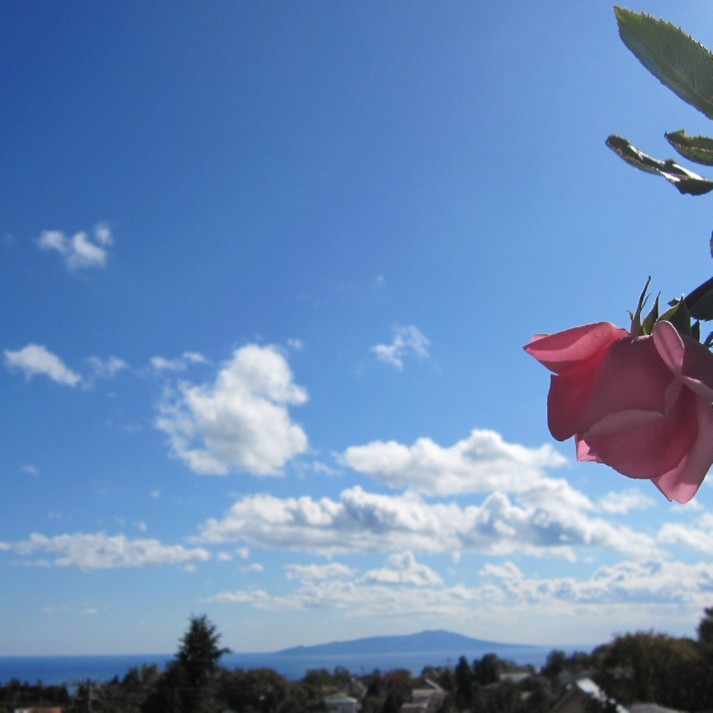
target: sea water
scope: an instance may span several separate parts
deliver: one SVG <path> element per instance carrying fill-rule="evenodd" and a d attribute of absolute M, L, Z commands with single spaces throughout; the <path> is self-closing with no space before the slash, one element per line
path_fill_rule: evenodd
<path fill-rule="evenodd" d="M 469 662 L 491 652 L 503 659 L 522 665 L 543 666 L 552 647 L 527 646 L 523 647 L 507 646 L 465 651 L 416 652 L 380 654 L 310 655 L 270 653 L 236 653 L 223 656 L 219 664 L 226 669 L 243 669 L 270 668 L 291 680 L 300 680 L 308 670 L 324 668 L 332 672 L 337 666 L 346 669 L 355 675 L 367 674 L 377 669 L 383 672 L 400 668 L 417 675 L 427 666 L 455 666 L 460 656 L 465 656 Z M 75 686 L 84 681 L 109 681 L 115 677 L 122 678 L 130 668 L 154 664 L 162 670 L 173 658 L 173 654 L 140 654 L 134 655 L 16 656 L 0 657 L 0 684 L 5 686 L 12 678 L 26 683 L 63 684 Z M 571 653 L 569 646 L 562 649 Z"/>

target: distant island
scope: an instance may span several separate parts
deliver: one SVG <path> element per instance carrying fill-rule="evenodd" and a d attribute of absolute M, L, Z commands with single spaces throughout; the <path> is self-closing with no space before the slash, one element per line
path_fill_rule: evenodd
<path fill-rule="evenodd" d="M 334 642 L 310 646 L 297 646 L 274 652 L 278 655 L 297 656 L 354 655 L 391 654 L 411 653 L 417 651 L 424 653 L 434 653 L 458 651 L 464 652 L 491 648 L 496 650 L 517 649 L 526 649 L 528 645 L 509 644 L 473 638 L 443 630 L 426 630 L 421 632 L 408 635 L 381 636 Z"/>

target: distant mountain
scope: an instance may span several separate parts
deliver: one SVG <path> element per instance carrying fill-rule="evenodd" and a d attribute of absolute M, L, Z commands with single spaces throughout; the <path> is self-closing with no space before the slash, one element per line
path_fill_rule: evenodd
<path fill-rule="evenodd" d="M 428 630 L 409 635 L 371 637 L 345 641 L 340 641 L 310 646 L 299 646 L 285 649 L 274 653 L 282 655 L 320 656 L 325 655 L 357 655 L 410 653 L 416 651 L 426 653 L 463 653 L 483 650 L 484 654 L 490 649 L 501 651 L 508 648 L 528 648 L 524 645 L 508 644 L 472 638 L 455 633 L 442 630 Z"/>

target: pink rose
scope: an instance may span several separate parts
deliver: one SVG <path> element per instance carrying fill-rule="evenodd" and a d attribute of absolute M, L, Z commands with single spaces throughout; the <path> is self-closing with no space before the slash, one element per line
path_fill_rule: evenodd
<path fill-rule="evenodd" d="M 548 425 L 553 436 L 560 441 L 575 436 L 577 460 L 605 463 L 626 476 L 651 479 L 669 499 L 686 502 L 694 496 L 713 461 L 713 354 L 695 339 L 680 335 L 670 322 L 660 321 L 655 324 L 652 335 L 632 338 L 627 331 L 607 322 L 586 325 L 550 335 L 537 335 L 524 349 L 553 372 L 548 399 Z"/>

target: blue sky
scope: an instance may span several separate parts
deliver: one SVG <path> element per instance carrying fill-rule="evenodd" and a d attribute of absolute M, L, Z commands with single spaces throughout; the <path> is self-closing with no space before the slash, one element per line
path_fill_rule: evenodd
<path fill-rule="evenodd" d="M 531 335 L 600 320 L 626 322 L 646 278 L 667 298 L 690 290 L 709 276 L 710 208 L 705 198 L 682 197 L 665 182 L 629 169 L 603 146 L 607 134 L 620 133 L 651 154 L 668 157 L 663 131 L 711 132 L 707 120 L 652 79 L 620 42 L 609 2 L 486 3 L 456 2 L 90 3 L 0 2 L 1 94 L 0 250 L 1 348 L 0 465 L 6 496 L 0 500 L 1 654 L 171 652 L 191 613 L 207 613 L 234 651 L 268 651 L 292 645 L 440 628 L 496 640 L 549 645 L 602 643 L 618 632 L 645 628 L 692 636 L 704 607 L 713 605 L 713 493 L 707 483 L 689 506 L 670 505 L 650 483 L 631 481 L 602 466 L 575 463 L 572 443 L 554 443 L 546 428 L 547 372 L 521 350 Z M 628 5 L 672 21 L 713 46 L 713 20 L 707 0 L 678 3 L 652 0 Z"/>

